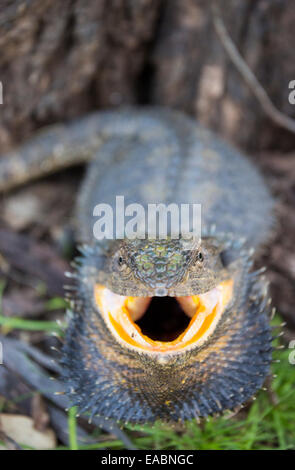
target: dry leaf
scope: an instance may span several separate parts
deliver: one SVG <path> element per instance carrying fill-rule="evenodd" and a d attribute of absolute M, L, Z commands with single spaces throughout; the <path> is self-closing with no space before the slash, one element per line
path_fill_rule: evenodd
<path fill-rule="evenodd" d="M 53 449 L 56 445 L 56 438 L 54 433 L 50 428 L 43 432 L 34 429 L 34 421 L 30 417 L 21 415 L 10 414 L 6 414 L 0 413 L 0 427 L 1 431 L 11 439 L 17 443 L 21 445 L 25 445 L 33 448 L 41 450 L 48 449 Z"/>

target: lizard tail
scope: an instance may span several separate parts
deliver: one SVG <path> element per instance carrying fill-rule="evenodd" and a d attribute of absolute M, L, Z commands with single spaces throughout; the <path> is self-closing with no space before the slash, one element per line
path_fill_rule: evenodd
<path fill-rule="evenodd" d="M 1 156 L 0 161 L 0 193 L 8 191 L 31 181 L 71 166 L 80 164 L 91 160 L 93 154 L 100 144 L 100 140 L 97 136 L 91 139 L 90 134 L 85 122 L 83 127 L 78 126 L 76 120 L 71 123 L 64 125 L 57 125 L 46 129 L 42 131 L 18 149 L 10 153 Z"/>
<path fill-rule="evenodd" d="M 126 108 L 119 111 L 100 111 L 72 121 L 66 124 L 59 124 L 45 129 L 15 151 L 1 156 L 0 161 L 0 193 L 5 192 L 30 181 L 69 167 L 87 162 L 95 158 L 100 159 L 98 152 L 102 145 L 107 141 L 114 138 L 125 139 L 146 135 L 146 128 L 150 129 L 154 139 L 163 135 L 169 142 L 173 137 L 168 125 L 164 123 L 166 114 L 162 110 L 163 118 L 159 119 L 156 112 L 152 110 L 147 110 L 143 113 L 135 108 Z"/>
<path fill-rule="evenodd" d="M 105 140 L 112 139 L 116 134 L 121 135 L 126 133 L 126 130 L 121 128 L 120 123 L 121 121 L 116 114 L 111 111 L 102 111 L 93 113 L 64 124 L 58 124 L 44 129 L 13 152 L 1 156 L 0 161 L 0 193 L 9 191 L 19 186 L 69 167 L 89 162 L 96 156 L 98 151 Z"/>

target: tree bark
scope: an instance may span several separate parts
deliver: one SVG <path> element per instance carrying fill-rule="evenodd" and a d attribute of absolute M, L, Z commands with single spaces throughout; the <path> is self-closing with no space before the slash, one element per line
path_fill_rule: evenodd
<path fill-rule="evenodd" d="M 265 115 L 224 51 L 213 28 L 208 0 L 60 0 L 11 0 L 3 0 L 1 8 L 0 35 L 0 75 L 3 86 L 4 104 L 1 108 L 0 126 L 0 146 L 5 148 L 26 137 L 39 127 L 76 116 L 98 108 L 138 103 L 155 103 L 184 110 L 237 144 L 251 150 L 271 148 L 288 150 L 294 143 L 295 137 L 274 125 Z M 295 3 L 289 0 L 224 0 L 222 4 L 224 20 L 233 39 L 243 56 L 277 106 L 291 116 L 295 116 L 295 107 L 288 103 L 288 84 L 294 77 L 294 60 L 293 27 L 295 19 Z"/>

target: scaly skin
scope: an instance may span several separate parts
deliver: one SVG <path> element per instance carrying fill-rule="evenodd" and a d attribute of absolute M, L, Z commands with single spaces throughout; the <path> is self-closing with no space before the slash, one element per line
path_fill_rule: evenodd
<path fill-rule="evenodd" d="M 272 213 L 273 201 L 259 173 L 243 155 L 220 139 L 214 134 L 202 128 L 194 121 L 180 113 L 156 108 L 144 108 L 99 112 L 64 125 L 57 125 L 40 133 L 16 151 L 7 155 L 3 155 L 0 161 L 0 192 L 6 191 L 39 177 L 76 164 L 92 161 L 79 193 L 77 211 L 77 237 L 79 241 L 88 242 L 93 240 L 93 208 L 97 203 L 104 202 L 113 205 L 115 195 L 125 196 L 125 203 L 136 202 L 144 206 L 148 203 L 198 203 L 202 205 L 202 230 L 205 235 L 212 225 L 216 225 L 216 232 L 232 234 L 236 239 L 245 238 L 249 246 L 256 248 L 266 240 L 273 223 Z"/>
<path fill-rule="evenodd" d="M 234 409 L 249 399 L 262 385 L 269 371 L 271 359 L 271 334 L 268 320 L 270 311 L 265 280 L 257 273 L 250 273 L 251 263 L 248 254 L 233 242 L 227 246 L 236 259 L 225 267 L 220 266 L 215 273 L 209 272 L 210 285 L 215 284 L 226 277 L 234 279 L 234 292 L 230 303 L 209 339 L 195 347 L 177 352 L 151 353 L 134 348 L 116 340 L 106 325 L 95 302 L 93 291 L 105 262 L 99 247 L 86 247 L 77 274 L 77 291 L 73 298 L 73 308 L 65 346 L 63 350 L 64 380 L 72 400 L 81 410 L 122 421 L 139 422 L 153 421 L 160 419 L 171 421 L 199 418 L 220 413 L 225 410 Z M 142 283 L 135 275 L 131 284 L 123 277 L 120 281 L 118 268 L 116 284 L 120 293 L 123 285 L 126 293 L 141 295 Z M 202 251 L 206 248 L 208 264 L 212 262 L 210 250 L 211 241 L 204 238 L 202 242 Z M 186 285 L 181 292 L 181 283 L 175 278 L 174 288 L 178 288 L 178 295 L 186 294 Z M 122 248 L 122 242 L 114 242 L 118 253 Z M 106 256 L 107 264 L 117 259 L 116 250 L 111 260 Z M 206 266 L 200 276 L 208 279 Z M 153 291 L 152 283 L 145 287 Z M 217 256 L 214 248 L 213 260 Z M 138 290 L 134 293 L 134 284 Z M 176 245 L 173 239 L 171 246 Z"/>
<path fill-rule="evenodd" d="M 64 378 L 68 394 L 81 409 L 89 409 L 91 413 L 126 421 L 138 422 L 153 421 L 159 418 L 173 421 L 215 414 L 242 404 L 260 388 L 268 372 L 271 359 L 271 336 L 268 323 L 269 307 L 266 281 L 257 273 L 251 273 L 250 246 L 257 250 L 267 238 L 273 223 L 272 212 L 273 201 L 258 172 L 243 155 L 182 114 L 166 110 L 145 108 L 95 113 L 78 121 L 43 132 L 20 149 L 0 162 L 0 190 L 7 191 L 30 180 L 68 166 L 91 160 L 78 197 L 76 221 L 77 239 L 85 243 L 76 276 L 77 291 L 72 300 L 72 309 L 66 342 L 63 352 Z M 142 349 L 120 336 L 108 321 L 108 313 L 104 312 L 97 290 L 104 286 L 116 301 L 122 296 L 137 299 L 168 295 L 186 300 L 189 296 L 215 295 L 223 282 L 232 282 L 232 293 L 210 331 L 188 346 L 158 351 L 157 345 Z M 181 240 L 119 240 L 107 243 L 93 241 L 93 207 L 100 202 L 114 204 L 116 195 L 124 196 L 126 205 L 135 201 L 145 207 L 149 203 L 198 203 L 202 205 L 202 242 L 187 251 L 182 250 Z"/>

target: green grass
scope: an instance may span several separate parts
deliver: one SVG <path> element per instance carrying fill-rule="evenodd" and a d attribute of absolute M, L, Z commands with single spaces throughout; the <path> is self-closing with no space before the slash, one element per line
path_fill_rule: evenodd
<path fill-rule="evenodd" d="M 77 411 L 77 407 L 73 407 L 69 409 L 68 414 L 68 418 L 69 438 L 69 446 L 71 450 L 78 450 L 77 433 L 77 417 L 76 419 Z"/>
<path fill-rule="evenodd" d="M 56 333 L 62 336 L 63 332 L 62 327 L 57 324 L 57 322 L 51 321 L 45 321 L 29 320 L 21 318 L 15 317 L 6 317 L 0 314 L 0 326 L 5 327 L 6 331 L 10 330 L 17 329 L 32 331 L 42 331 L 50 333 Z"/>
<path fill-rule="evenodd" d="M 279 363 L 273 363 L 273 373 L 277 376 L 273 382 L 272 388 L 278 398 L 278 402 L 275 406 L 271 401 L 269 394 L 265 391 L 260 391 L 252 404 L 231 418 L 227 417 L 211 418 L 199 424 L 195 421 L 188 422 L 177 428 L 158 422 L 153 425 L 137 426 L 128 426 L 124 428 L 135 445 L 140 449 L 173 449 L 177 450 L 192 449 L 219 449 L 224 450 L 228 449 L 241 450 L 264 449 L 295 449 L 295 394 L 294 390 L 295 378 L 295 365 L 290 364 L 289 359 L 290 354 L 294 350 L 286 348 L 283 350 L 274 352 L 274 359 L 280 359 Z M 124 449 L 124 445 L 120 440 L 112 438 L 102 433 L 98 434 L 97 443 L 78 447 L 76 428 L 76 411 L 73 407 L 69 412 L 68 419 L 70 443 L 68 449 Z M 11 318 L 0 316 L 0 324 L 10 329 L 19 328 L 29 330 L 61 333 L 61 329 L 55 322 L 37 321 L 18 318 Z M 276 326 L 280 321 L 278 316 L 274 322 Z"/>
<path fill-rule="evenodd" d="M 2 333 L 7 333 L 12 330 L 17 329 L 31 331 L 42 331 L 50 333 L 54 333 L 62 336 L 66 324 L 59 324 L 55 321 L 42 321 L 27 319 L 16 317 L 9 317 L 2 315 L 2 298 L 5 287 L 5 282 L 1 281 L 0 284 L 0 327 L 2 327 Z M 56 297 L 47 302 L 46 307 L 48 311 L 64 308 L 66 308 L 67 304 L 62 298 Z"/>

